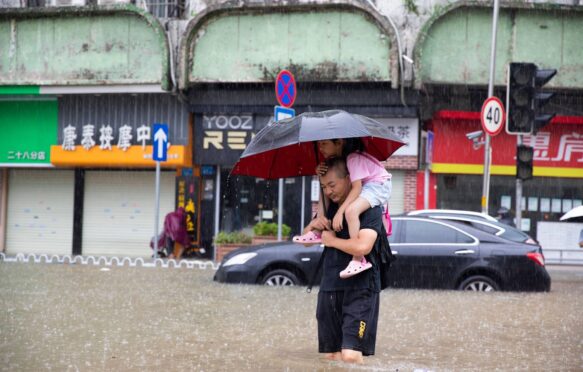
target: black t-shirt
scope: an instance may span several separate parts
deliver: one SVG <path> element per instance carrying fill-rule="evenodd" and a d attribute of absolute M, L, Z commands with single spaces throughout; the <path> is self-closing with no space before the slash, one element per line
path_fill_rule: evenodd
<path fill-rule="evenodd" d="M 339 278 L 340 271 L 344 270 L 352 258 L 352 256 L 338 249 L 326 247 L 327 252 L 324 258 L 322 280 L 320 286 L 320 291 L 327 291 L 351 289 L 364 289 L 369 288 L 377 292 L 380 291 L 380 280 L 379 269 L 375 264 L 371 269 L 367 270 L 346 279 Z M 380 234 L 382 225 L 382 212 L 380 207 L 375 207 L 367 210 L 360 215 L 360 229 L 371 229 Z M 349 239 L 348 225 L 345 218 L 343 221 L 343 229 L 336 233 L 337 237 L 344 239 Z M 327 214 L 328 219 L 332 220 L 338 208 L 337 204 L 331 202 Z M 377 244 L 379 244 L 378 238 L 374 244 L 371 253 L 375 250 Z M 368 261 L 370 262 L 369 257 L 365 256 Z"/>

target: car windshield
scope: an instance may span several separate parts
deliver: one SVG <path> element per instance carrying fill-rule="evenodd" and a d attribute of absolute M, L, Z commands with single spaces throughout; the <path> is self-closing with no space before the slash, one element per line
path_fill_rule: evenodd
<path fill-rule="evenodd" d="M 479 221 L 469 221 L 455 220 L 458 222 L 466 224 L 487 233 L 496 235 L 503 231 L 503 229 L 495 227 L 494 226 L 478 222 Z"/>

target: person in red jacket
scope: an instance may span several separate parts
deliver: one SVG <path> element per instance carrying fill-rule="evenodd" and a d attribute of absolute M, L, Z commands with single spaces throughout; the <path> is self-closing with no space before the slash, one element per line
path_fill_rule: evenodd
<path fill-rule="evenodd" d="M 180 259 L 185 249 L 190 246 L 190 239 L 186 229 L 186 213 L 183 207 L 179 207 L 176 211 L 168 213 L 165 218 L 164 225 L 164 235 L 172 241 L 171 248 L 171 252 L 167 258 L 173 258 Z"/>

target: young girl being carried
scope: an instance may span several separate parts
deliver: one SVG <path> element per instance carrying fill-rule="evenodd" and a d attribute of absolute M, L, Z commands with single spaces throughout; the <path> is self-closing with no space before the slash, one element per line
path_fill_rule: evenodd
<path fill-rule="evenodd" d="M 316 141 L 320 152 L 326 158 L 344 156 L 350 176 L 352 188 L 346 199 L 339 208 L 332 221 L 332 226 L 335 231 L 340 231 L 343 226 L 343 217 L 345 217 L 348 224 L 349 233 L 351 238 L 357 237 L 360 229 L 360 214 L 370 208 L 377 206 L 383 206 L 387 204 L 391 194 L 391 176 L 377 159 L 363 151 L 364 147 L 360 138 L 351 138 Z M 340 278 L 348 278 L 372 267 L 363 256 L 354 256 L 348 266 L 340 274 Z M 297 243 L 321 243 L 321 231 L 313 230 L 301 236 L 294 237 L 293 241 Z M 325 174 L 327 170 L 322 162 L 316 170 L 319 175 Z M 319 201 L 318 215 L 324 215 L 322 200 Z"/>

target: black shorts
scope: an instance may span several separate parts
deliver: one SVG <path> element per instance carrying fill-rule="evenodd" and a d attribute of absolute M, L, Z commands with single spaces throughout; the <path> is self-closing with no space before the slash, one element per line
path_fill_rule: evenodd
<path fill-rule="evenodd" d="M 365 356 L 374 355 L 379 311 L 379 293 L 368 289 L 361 289 L 357 290 L 329 291 L 320 291 L 318 295 L 317 313 L 319 349 L 319 353 L 330 353 L 339 352 L 343 349 L 361 351 Z"/>

